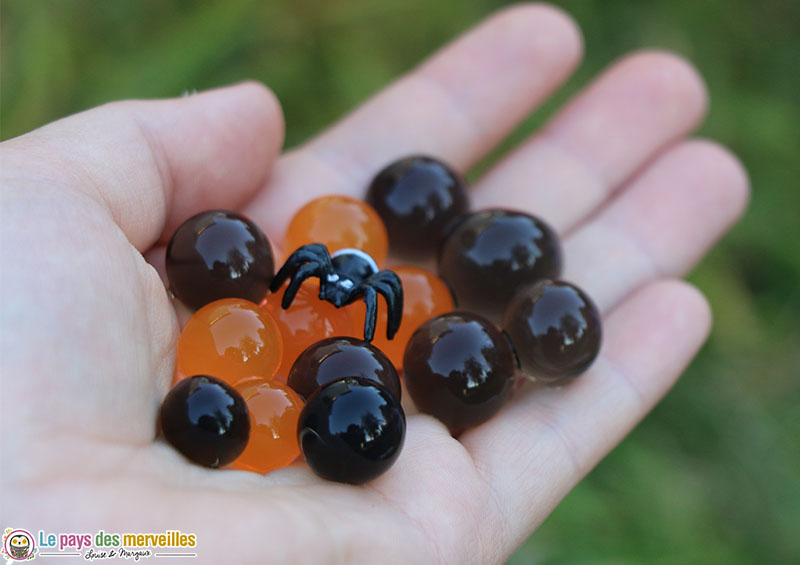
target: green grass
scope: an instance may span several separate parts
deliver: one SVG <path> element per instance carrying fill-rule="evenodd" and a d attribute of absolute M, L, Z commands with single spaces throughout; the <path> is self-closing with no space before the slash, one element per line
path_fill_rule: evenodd
<path fill-rule="evenodd" d="M 580 22 L 586 37 L 586 60 L 564 90 L 513 134 L 506 148 L 534 129 L 557 104 L 615 58 L 629 50 L 649 46 L 672 49 L 692 59 L 707 79 L 713 105 L 699 135 L 719 139 L 741 156 L 752 177 L 753 201 L 747 216 L 690 277 L 711 298 L 716 324 L 710 340 L 673 392 L 565 501 L 514 557 L 512 562 L 605 563 L 787 563 L 800 561 L 800 192 L 800 104 L 800 3 L 788 1 L 660 0 L 647 2 L 574 0 L 559 2 Z M 296 144 L 349 109 L 446 40 L 502 3 L 485 0 L 413 0 L 312 2 L 307 0 L 213 2 L 161 1 L 4 0 L 2 4 L 2 76 L 0 80 L 0 136 L 7 139 L 59 117 L 116 98 L 170 96 L 250 77 L 269 83 L 282 101 L 288 122 L 287 144 Z"/>

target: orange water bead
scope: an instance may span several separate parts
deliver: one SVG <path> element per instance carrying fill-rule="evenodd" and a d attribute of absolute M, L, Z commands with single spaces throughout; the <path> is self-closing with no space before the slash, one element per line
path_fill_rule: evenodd
<path fill-rule="evenodd" d="M 245 450 L 230 466 L 237 469 L 252 471 L 263 474 L 290 464 L 299 456 L 300 452 L 297 436 L 298 419 L 304 405 L 300 396 L 284 383 L 262 379 L 250 379 L 239 383 L 235 388 L 241 394 L 249 409 L 251 426 L 250 437 Z"/>
<path fill-rule="evenodd" d="M 391 269 L 396 273 L 402 282 L 404 299 L 402 321 L 398 331 L 393 340 L 386 339 L 387 311 L 384 301 L 379 301 L 376 331 L 372 344 L 382 351 L 392 362 L 399 372 L 403 364 L 403 356 L 409 339 L 417 328 L 432 317 L 452 311 L 454 307 L 452 295 L 445 283 L 438 276 L 423 268 L 411 265 L 402 265 Z M 364 316 L 366 311 L 363 304 L 354 304 L 346 307 L 354 323 L 354 336 L 363 337 Z"/>
<path fill-rule="evenodd" d="M 268 295 L 262 305 L 272 316 L 277 323 L 283 339 L 284 349 L 282 362 L 275 376 L 276 380 L 286 382 L 293 363 L 305 349 L 316 342 L 329 337 L 351 335 L 353 331 L 352 323 L 349 314 L 343 309 L 339 309 L 329 302 L 319 299 L 319 282 L 313 279 L 304 282 L 294 299 L 289 309 L 285 310 L 280 306 L 288 283 L 276 292 Z"/>
<path fill-rule="evenodd" d="M 211 375 L 233 385 L 242 379 L 253 377 L 271 378 L 280 364 L 282 356 L 283 344 L 279 326 L 269 313 L 258 305 L 243 299 L 232 298 L 215 301 L 198 310 L 189 320 L 183 330 L 177 344 L 177 371 L 179 375 L 188 376 L 199 374 Z"/>
<path fill-rule="evenodd" d="M 388 254 L 388 238 L 386 228 L 376 211 L 363 201 L 340 195 L 330 195 L 321 197 L 311 201 L 298 211 L 290 222 L 286 236 L 286 250 L 289 254 L 304 244 L 319 243 L 326 245 L 331 254 L 340 249 L 347 248 L 356 248 L 368 253 L 380 266 Z"/>

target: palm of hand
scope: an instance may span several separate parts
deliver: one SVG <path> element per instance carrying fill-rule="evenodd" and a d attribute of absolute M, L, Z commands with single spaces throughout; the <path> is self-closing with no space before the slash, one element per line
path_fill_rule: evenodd
<path fill-rule="evenodd" d="M 404 453 L 389 473 L 362 488 L 326 483 L 299 465 L 264 476 L 194 467 L 156 438 L 156 414 L 171 377 L 179 320 L 154 266 L 163 263 L 163 239 L 192 212 L 215 207 L 244 209 L 279 245 L 288 218 L 304 201 L 332 191 L 360 195 L 370 175 L 394 158 L 410 153 L 432 153 L 466 171 L 566 77 L 579 58 L 580 40 L 571 22 L 551 8 L 532 6 L 506 10 L 463 37 L 318 138 L 278 158 L 283 124 L 274 98 L 263 87 L 248 84 L 172 101 L 116 103 L 61 121 L 3 145 L 3 203 L 9 212 L 3 228 L 4 343 L 3 475 L 4 522 L 57 531 L 155 532 L 178 528 L 198 534 L 200 555 L 211 561 L 223 546 L 230 562 L 306 560 L 433 562 L 498 561 L 508 556 L 588 470 L 624 436 L 669 387 L 705 338 L 710 319 L 705 301 L 693 288 L 668 277 L 684 273 L 740 214 L 746 200 L 746 178 L 734 157 L 710 142 L 680 140 L 700 119 L 705 101 L 701 82 L 683 61 L 662 53 L 638 53 L 616 64 L 529 140 L 473 186 L 473 207 L 501 206 L 529 210 L 551 222 L 564 239 L 567 278 L 586 288 L 604 312 L 606 342 L 592 370 L 564 390 L 524 387 L 498 416 L 455 441 L 439 423 L 423 415 L 410 416 Z"/>

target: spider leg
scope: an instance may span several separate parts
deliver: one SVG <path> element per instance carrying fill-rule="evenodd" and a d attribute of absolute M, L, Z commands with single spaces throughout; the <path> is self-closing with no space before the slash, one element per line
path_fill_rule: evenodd
<path fill-rule="evenodd" d="M 321 244 L 311 244 L 302 246 L 292 253 L 278 272 L 276 273 L 270 286 L 270 290 L 273 292 L 277 291 L 283 284 L 288 279 L 305 263 L 314 262 L 319 263 L 322 270 L 323 274 L 332 273 L 333 269 L 328 251 L 325 245 Z"/>
<path fill-rule="evenodd" d="M 402 321 L 403 303 L 403 295 L 402 284 L 399 278 L 394 272 L 387 270 L 383 270 L 370 277 L 364 284 L 373 287 L 377 293 L 383 296 L 387 304 L 387 339 L 393 339 L 399 328 Z"/>
<path fill-rule="evenodd" d="M 392 288 L 387 284 L 382 282 L 374 282 L 370 285 L 375 289 L 377 293 L 383 296 L 387 304 L 387 325 L 386 336 L 388 340 L 392 340 L 397 332 L 402 320 L 402 299 L 399 305 Z"/>
<path fill-rule="evenodd" d="M 284 310 L 289 308 L 301 286 L 308 278 L 315 276 L 319 278 L 322 284 L 322 277 L 326 276 L 323 263 L 317 261 L 312 261 L 303 265 L 292 274 L 291 280 L 284 294 L 281 305 Z"/>
<path fill-rule="evenodd" d="M 373 340 L 375 332 L 377 320 L 377 293 L 375 289 L 368 284 L 363 284 L 358 286 L 353 296 L 362 295 L 366 306 L 366 311 L 364 327 L 364 340 L 370 342 Z"/>

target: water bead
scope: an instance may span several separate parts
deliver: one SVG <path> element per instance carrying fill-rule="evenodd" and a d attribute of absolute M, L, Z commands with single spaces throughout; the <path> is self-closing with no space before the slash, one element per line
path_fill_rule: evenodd
<path fill-rule="evenodd" d="M 331 254 L 341 249 L 352 248 L 359 249 L 367 253 L 380 265 L 385 261 L 388 251 L 388 238 L 386 229 L 376 211 L 363 201 L 340 195 L 328 195 L 313 200 L 301 208 L 292 219 L 288 227 L 286 237 L 286 250 L 291 253 L 303 245 L 315 243 L 325 244 Z"/>
<path fill-rule="evenodd" d="M 261 230 L 250 220 L 233 212 L 222 210 L 212 210 L 197 214 L 182 224 L 173 235 L 167 247 L 165 263 L 171 291 L 189 308 L 196 309 L 216 300 L 234 297 L 260 302 L 266 294 L 274 273 L 273 253 L 269 242 Z"/>
<path fill-rule="evenodd" d="M 478 313 L 496 322 L 500 322 L 510 300 L 519 288 L 538 279 L 558 277 L 561 270 L 561 251 L 558 239 L 552 229 L 539 219 L 524 213 L 504 210 L 487 210 L 472 214 L 459 223 L 444 243 L 439 258 L 439 274 L 454 292 L 458 307 Z"/>
<path fill-rule="evenodd" d="M 226 383 L 209 376 L 198 375 L 179 381 L 165 397 L 160 410 L 161 427 L 166 440 L 188 459 L 203 466 L 214 467 L 224 466 L 234 460 L 245 449 L 250 433 L 250 419 L 245 401 L 239 393 Z"/>
<path fill-rule="evenodd" d="M 254 377 L 271 378 L 281 362 L 283 345 L 278 325 L 269 313 L 258 305 L 242 299 L 224 299 L 208 304 L 196 312 L 188 321 L 179 338 L 177 346 L 177 372 L 183 375 L 210 374 L 232 385 L 245 378 Z"/>
<path fill-rule="evenodd" d="M 290 307 L 285 310 L 280 305 L 288 284 L 283 286 L 277 292 L 270 294 L 262 304 L 278 324 L 282 338 L 284 348 L 282 362 L 274 378 L 283 382 L 287 382 L 289 371 L 300 354 L 312 344 L 329 337 L 351 335 L 355 330 L 347 311 L 336 307 L 328 301 L 319 299 L 319 281 L 309 280 L 302 285 Z M 357 328 L 363 327 L 363 316 Z"/>
<path fill-rule="evenodd" d="M 592 300 L 578 287 L 565 281 L 543 280 L 519 290 L 510 305 L 502 325 L 514 346 L 520 367 L 525 374 L 538 380 L 560 382 L 566 379 L 575 377 L 587 369 L 597 356 L 601 343 L 602 331 L 600 314 Z"/>
<path fill-rule="evenodd" d="M 297 393 L 283 383 L 261 379 L 251 379 L 239 383 L 235 388 L 246 402 L 250 415 L 250 438 L 245 449 L 233 463 L 232 467 L 264 474 L 292 463 L 301 454 L 297 438 L 297 426 L 300 413 L 303 407 L 303 401 Z"/>
<path fill-rule="evenodd" d="M 362 484 L 379 476 L 392 466 L 401 452 L 404 441 L 406 426 L 405 415 L 398 399 L 385 388 L 369 380 L 356 378 L 345 378 L 327 384 L 312 395 L 301 413 L 298 425 L 298 438 L 301 450 L 309 466 L 316 474 L 325 479 L 352 484 Z"/>
<path fill-rule="evenodd" d="M 447 228 L 458 217 L 468 212 L 469 200 L 463 179 L 446 164 L 432 157 L 418 155 L 401 159 L 389 165 L 379 172 L 369 186 L 366 198 L 367 202 L 374 207 L 387 227 L 391 252 L 410 258 L 419 258 L 433 255 L 443 239 Z"/>
<path fill-rule="evenodd" d="M 406 388 L 418 409 L 439 419 L 455 434 L 467 428 L 481 424 L 499 411 L 511 393 L 515 368 L 513 353 L 505 337 L 485 318 L 469 312 L 453 312 L 436 317 L 419 327 L 409 341 L 403 363 Z"/>
<path fill-rule="evenodd" d="M 303 397 L 307 399 L 319 388 L 330 382 L 347 377 L 362 378 L 382 385 L 400 401 L 401 389 L 399 377 L 393 365 L 381 351 L 369 343 L 350 337 L 335 337 L 322 340 L 305 350 L 293 365 L 289 374 L 288 384 Z"/>

